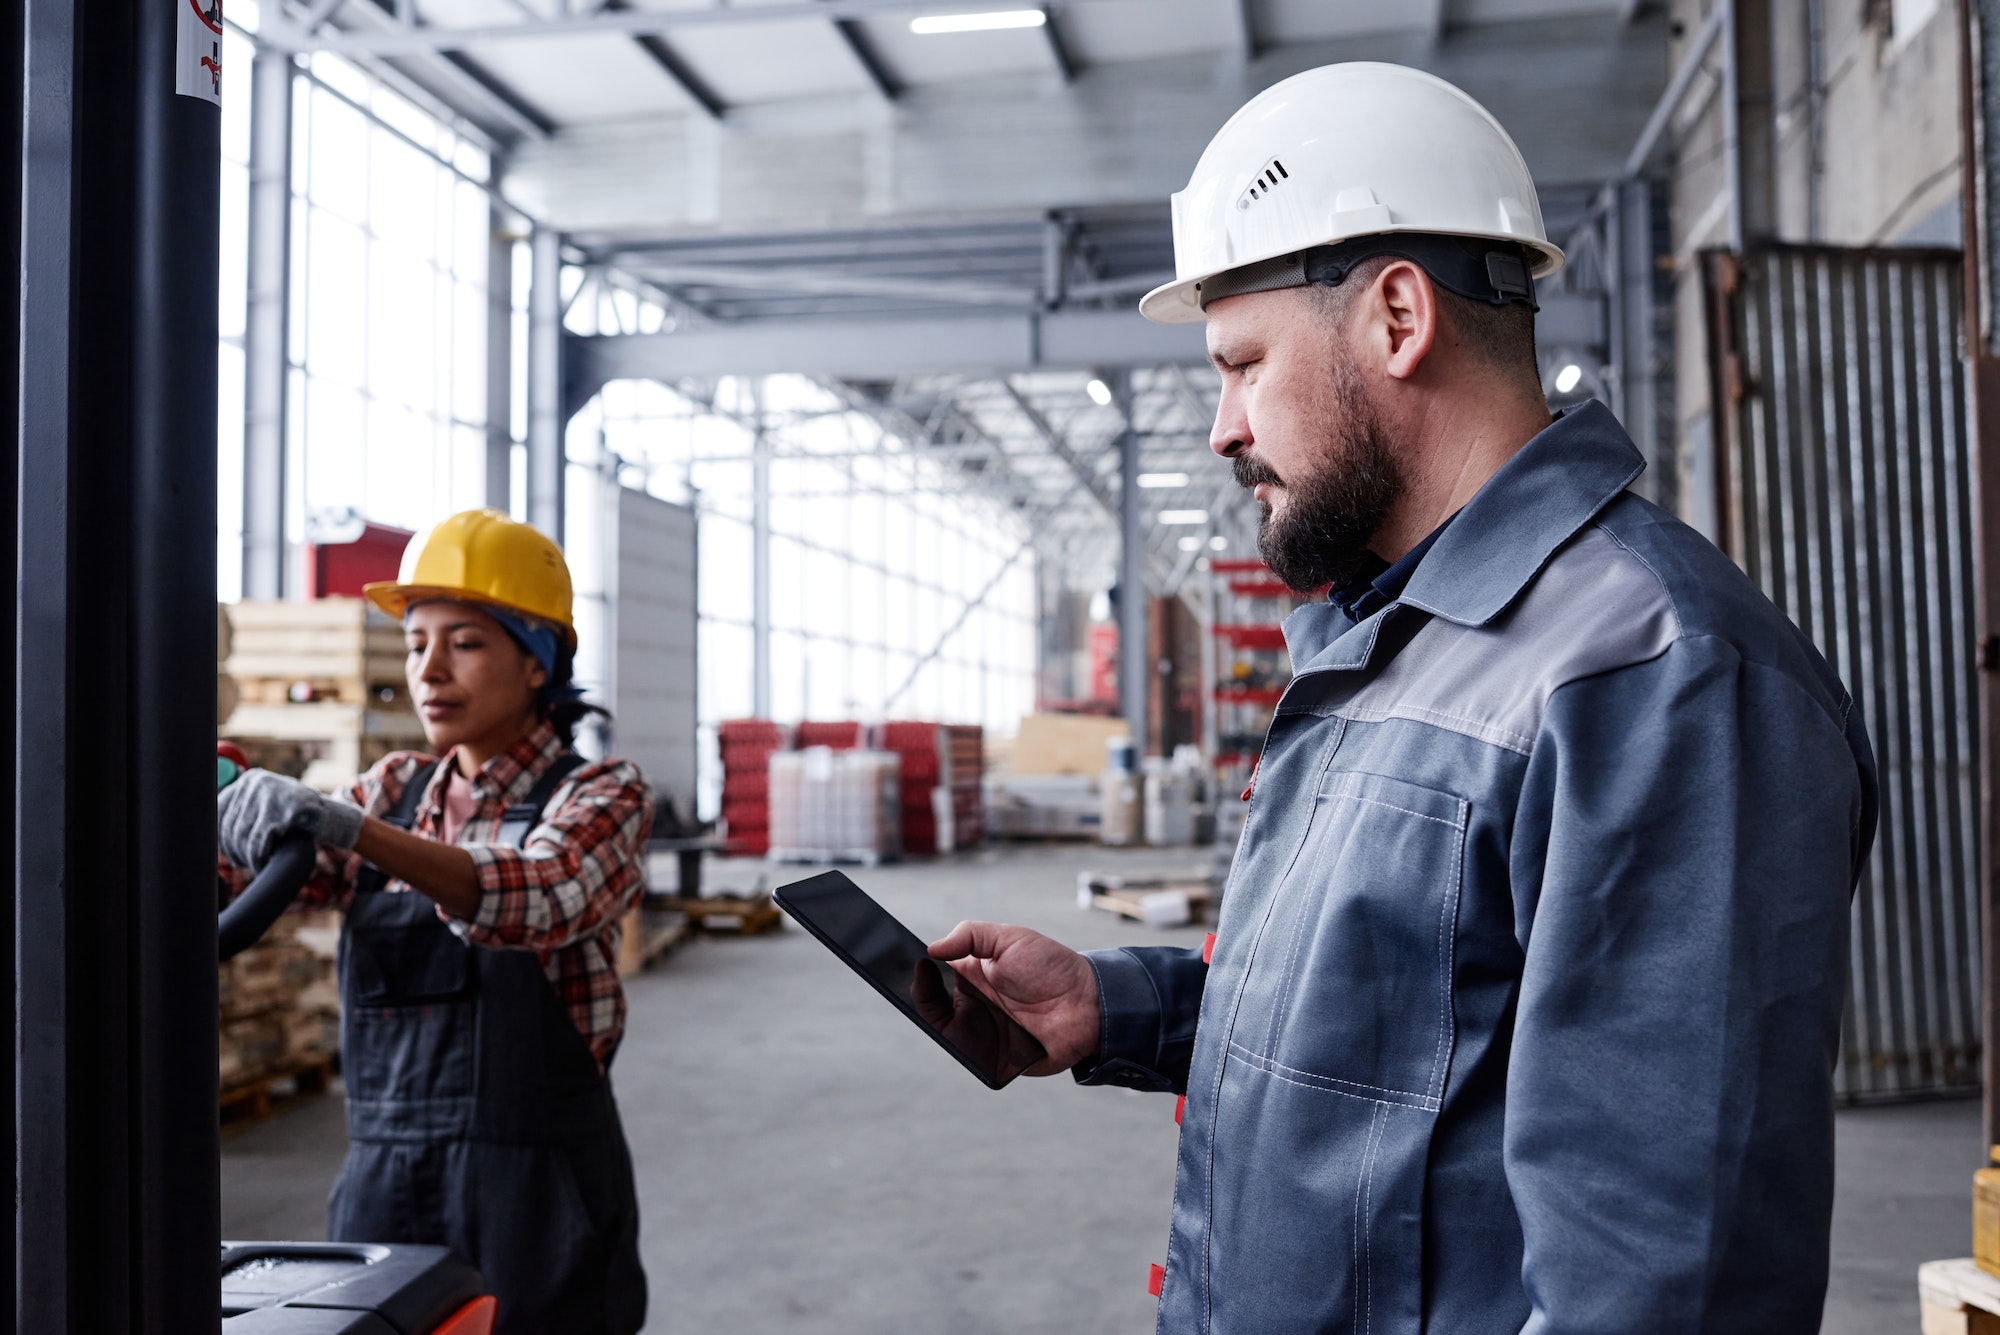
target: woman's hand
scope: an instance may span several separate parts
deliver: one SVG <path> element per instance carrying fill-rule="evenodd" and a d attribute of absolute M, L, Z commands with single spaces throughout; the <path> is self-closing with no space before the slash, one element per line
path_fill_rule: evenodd
<path fill-rule="evenodd" d="M 259 871 L 281 839 L 296 832 L 308 832 L 323 846 L 344 849 L 353 848 L 364 818 L 361 810 L 347 803 L 326 797 L 297 780 L 262 769 L 248 770 L 218 794 L 218 836 L 220 852 L 232 865 Z"/>

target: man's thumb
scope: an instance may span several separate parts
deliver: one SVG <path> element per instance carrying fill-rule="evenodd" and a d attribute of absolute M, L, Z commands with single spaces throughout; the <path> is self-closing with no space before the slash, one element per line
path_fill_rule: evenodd
<path fill-rule="evenodd" d="M 1003 928 L 999 925 L 987 922 L 971 921 L 960 923 L 947 935 L 929 946 L 929 955 L 938 960 L 954 960 L 970 956 L 985 959 L 994 958 L 999 953 Z"/>

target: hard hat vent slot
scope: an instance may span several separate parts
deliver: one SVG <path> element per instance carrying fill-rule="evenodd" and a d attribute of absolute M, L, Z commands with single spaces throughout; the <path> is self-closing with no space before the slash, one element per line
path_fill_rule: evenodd
<path fill-rule="evenodd" d="M 1264 165 L 1239 197 L 1237 204 L 1237 209 L 1248 209 L 1252 204 L 1264 198 L 1278 185 L 1289 179 L 1289 174 L 1279 159 L 1273 158 Z"/>

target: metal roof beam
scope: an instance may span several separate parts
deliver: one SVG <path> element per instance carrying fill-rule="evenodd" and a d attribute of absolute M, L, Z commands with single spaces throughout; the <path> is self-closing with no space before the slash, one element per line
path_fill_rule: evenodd
<path fill-rule="evenodd" d="M 680 28 L 740 23 L 767 23 L 799 18 L 856 19 L 879 15 L 913 14 L 937 8 L 935 0 L 781 0 L 771 4 L 660 11 L 631 9 L 618 12 L 605 5 L 592 12 L 565 14 L 522 23 L 485 23 L 454 27 L 432 26 L 385 32 L 308 35 L 291 24 L 269 24 L 260 37 L 280 48 L 352 55 L 391 55 L 450 49 L 478 43 L 545 39 L 551 36 L 586 34 L 663 35 Z M 1065 0 L 1066 5 L 1111 2 L 1107 0 Z"/>
<path fill-rule="evenodd" d="M 670 382 L 679 377 L 797 373 L 892 381 L 904 375 L 928 373 L 1003 375 L 1024 371 L 1206 363 L 1205 346 L 1200 325 L 1159 326 L 1126 311 L 1060 311 L 845 320 L 829 319 L 715 326 L 645 335 L 569 336 L 565 366 L 572 376 L 568 401 L 578 406 L 604 383 L 616 379 L 651 379 Z"/>
<path fill-rule="evenodd" d="M 662 35 L 651 32 L 633 34 L 635 42 L 683 93 L 712 120 L 721 120 L 727 109 L 726 104 L 687 62 L 672 47 Z M 594 13 L 628 13 L 633 11 L 628 0 L 601 0 Z"/>
<path fill-rule="evenodd" d="M 1049 51 L 1057 71 L 1064 82 L 1069 83 L 1075 80 L 1079 71 L 1079 66 L 1060 31 L 1055 13 L 1049 6 L 1044 5 L 1040 8 L 1044 18 L 1041 28 Z"/>
<path fill-rule="evenodd" d="M 389 62 L 391 66 L 406 65 L 417 72 L 404 77 L 435 81 L 436 87 L 470 119 L 498 127 L 520 138 L 545 139 L 552 133 L 553 121 L 465 56 L 435 46 L 421 45 L 392 54 L 404 58 Z M 406 26 L 374 0 L 358 0 L 354 4 L 335 5 L 323 15 L 319 4 L 306 16 L 309 22 L 322 23 L 336 14 L 345 22 L 356 25 L 334 35 L 309 37 L 272 9 L 267 11 L 256 40 L 281 50 L 304 51 L 326 42 L 357 39 L 406 37 L 431 30 Z M 372 53 L 360 49 L 350 54 L 364 58 Z"/>
<path fill-rule="evenodd" d="M 1116 521 L 1120 515 L 1118 497 L 1104 480 L 1071 446 L 1066 437 L 1056 430 L 1036 406 L 1008 379 L 1002 378 L 999 383 L 1022 416 L 1031 426 L 1046 448 L 1066 465 L 1092 498 Z"/>
<path fill-rule="evenodd" d="M 837 36 L 852 55 L 879 95 L 887 102 L 895 102 L 904 90 L 876 49 L 858 20 L 851 18 L 835 18 L 830 22 Z"/>
<path fill-rule="evenodd" d="M 976 306 L 1028 307 L 1036 301 L 1032 291 L 1007 287 L 935 282 L 859 272 L 850 272 L 649 262 L 635 267 L 650 280 L 669 287 L 686 286 L 817 295 L 852 295 L 894 297 Z"/>

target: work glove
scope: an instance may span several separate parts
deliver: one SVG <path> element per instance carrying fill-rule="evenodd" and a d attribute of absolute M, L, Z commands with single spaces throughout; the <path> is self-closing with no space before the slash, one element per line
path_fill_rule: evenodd
<path fill-rule="evenodd" d="M 350 850 L 357 840 L 365 814 L 358 808 L 341 800 L 326 797 L 299 781 L 262 769 L 249 769 L 218 794 L 218 832 L 220 853 L 233 865 L 259 871 L 280 842 L 292 833 L 310 833 L 319 845 Z"/>

